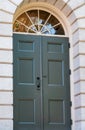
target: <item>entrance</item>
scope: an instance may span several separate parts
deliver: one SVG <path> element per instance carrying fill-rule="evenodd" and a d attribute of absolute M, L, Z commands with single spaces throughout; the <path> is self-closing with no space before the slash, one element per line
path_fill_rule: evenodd
<path fill-rule="evenodd" d="M 70 121 L 70 92 L 69 67 L 69 55 L 68 38 L 64 37 L 50 36 L 44 36 L 21 34 L 14 34 L 13 39 L 14 37 L 14 90 L 14 130 L 71 130 Z"/>

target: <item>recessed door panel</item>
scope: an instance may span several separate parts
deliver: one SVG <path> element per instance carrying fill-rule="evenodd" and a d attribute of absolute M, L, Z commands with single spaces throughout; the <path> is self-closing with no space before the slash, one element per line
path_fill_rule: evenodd
<path fill-rule="evenodd" d="M 63 66 L 62 61 L 50 60 L 48 62 L 48 84 L 51 85 L 63 85 Z M 55 78 L 54 79 L 54 77 L 55 77 Z"/>

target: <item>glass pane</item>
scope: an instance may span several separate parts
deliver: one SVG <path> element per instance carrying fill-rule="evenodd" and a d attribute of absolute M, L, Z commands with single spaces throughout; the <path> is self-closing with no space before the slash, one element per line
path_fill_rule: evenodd
<path fill-rule="evenodd" d="M 39 23 L 41 24 L 45 24 L 45 22 L 47 19 L 49 15 L 49 13 L 44 11 L 40 10 L 40 18 Z"/>
<path fill-rule="evenodd" d="M 14 31 L 17 31 L 17 32 L 27 32 L 28 29 L 26 28 L 28 27 L 31 26 L 31 23 L 30 20 L 28 18 L 25 13 L 24 13 L 18 17 L 17 20 L 15 21 L 13 29 L 14 28 Z M 28 26 L 26 27 L 26 26 Z M 26 25 L 26 26 L 25 25 Z"/>
<path fill-rule="evenodd" d="M 52 15 L 48 12 L 41 10 L 32 10 L 25 12 L 17 18 L 14 24 L 13 29 L 15 32 L 25 32 L 32 33 L 41 34 L 45 34 L 60 35 L 64 35 L 65 33 L 63 28 L 61 24 L 58 19 L 54 16 Z"/>
<path fill-rule="evenodd" d="M 37 24 L 38 22 L 38 10 L 32 10 L 27 12 L 31 19 L 34 24 Z"/>

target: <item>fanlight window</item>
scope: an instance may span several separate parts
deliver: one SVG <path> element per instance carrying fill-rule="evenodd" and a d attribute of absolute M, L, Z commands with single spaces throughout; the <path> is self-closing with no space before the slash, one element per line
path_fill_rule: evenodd
<path fill-rule="evenodd" d="M 61 24 L 58 19 L 48 12 L 40 10 L 29 10 L 31 11 L 27 11 L 20 15 L 15 21 L 13 27 L 13 31 L 16 32 L 21 32 L 32 33 L 41 34 L 45 34 L 60 35 L 65 35 L 64 30 Z"/>

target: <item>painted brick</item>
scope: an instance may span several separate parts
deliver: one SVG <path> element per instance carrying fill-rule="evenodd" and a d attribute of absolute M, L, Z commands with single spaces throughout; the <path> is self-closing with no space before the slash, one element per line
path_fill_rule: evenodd
<path fill-rule="evenodd" d="M 79 95 L 75 97 L 75 102 L 74 100 L 75 107 L 80 107 L 81 105 L 81 95 Z"/>
<path fill-rule="evenodd" d="M 73 39 L 73 44 L 77 43 L 79 41 L 84 41 L 85 39 L 85 29 L 78 29 L 78 31 L 77 31 L 73 34 L 73 38 L 72 41 Z"/>
<path fill-rule="evenodd" d="M 14 13 L 16 9 L 16 6 L 9 1 L 7 0 L 0 0 L 0 8 L 3 10 L 10 12 L 10 13 Z"/>
<path fill-rule="evenodd" d="M 66 3 L 70 0 L 62 0 Z"/>
<path fill-rule="evenodd" d="M 13 63 L 13 56 L 12 51 L 5 51 L 1 50 L 0 53 L 0 62 L 2 62 Z"/>
<path fill-rule="evenodd" d="M 74 82 L 76 82 L 80 80 L 80 70 L 79 69 L 75 71 L 74 74 Z"/>
<path fill-rule="evenodd" d="M 76 44 L 73 48 L 73 55 L 74 57 L 78 55 L 79 53 L 79 44 Z"/>
<path fill-rule="evenodd" d="M 85 120 L 85 108 L 79 108 L 81 109 L 76 109 L 75 114 L 76 121 L 77 120 Z"/>
<path fill-rule="evenodd" d="M 82 130 L 81 127 L 81 123 L 83 122 L 75 122 L 75 129 L 73 130 Z"/>
<path fill-rule="evenodd" d="M 76 96 L 75 99 L 75 107 L 85 106 L 85 94 L 83 94 Z M 84 117 L 85 119 L 85 114 Z"/>
<path fill-rule="evenodd" d="M 75 10 L 74 12 L 76 16 L 76 18 L 78 18 L 85 17 L 85 3 L 84 6 L 81 7 Z"/>
<path fill-rule="evenodd" d="M 0 104 L 6 104 L 4 105 L 9 104 L 13 104 L 13 92 L 0 92 Z"/>
<path fill-rule="evenodd" d="M 72 9 L 72 10 L 85 3 L 85 1 L 83 0 L 70 0 L 68 3 L 68 7 L 69 5 Z"/>
<path fill-rule="evenodd" d="M 66 5 L 63 9 L 62 11 L 66 17 L 67 16 L 68 16 L 72 10 L 70 6 Z"/>
<path fill-rule="evenodd" d="M 82 121 L 81 124 L 81 130 L 85 130 L 85 121 Z"/>
<path fill-rule="evenodd" d="M 13 68 L 12 64 L 0 64 L 0 76 L 13 76 Z"/>
<path fill-rule="evenodd" d="M 78 19 L 78 20 L 73 23 L 75 24 L 72 24 L 71 29 L 72 27 L 72 32 L 73 32 L 79 28 L 85 28 L 85 19 L 83 17 L 82 19 Z"/>
<path fill-rule="evenodd" d="M 84 53 L 85 55 L 85 42 L 80 42 L 79 47 L 79 53 L 83 53 L 82 54 Z"/>
<path fill-rule="evenodd" d="M 0 120 L 0 130 L 13 130 L 13 120 Z"/>
<path fill-rule="evenodd" d="M 13 49 L 12 37 L 0 37 L 0 48 L 3 49 Z"/>
<path fill-rule="evenodd" d="M 84 28 L 85 26 L 85 18 L 81 18 L 83 19 L 78 19 L 78 26 L 82 28 Z"/>
<path fill-rule="evenodd" d="M 0 78 L 0 91 L 3 90 L 13 90 L 13 79 L 11 78 Z"/>
<path fill-rule="evenodd" d="M 81 106 L 85 106 L 85 94 L 82 94 L 81 97 Z M 84 112 L 84 116 L 82 115 L 84 117 L 85 120 L 85 114 Z"/>
<path fill-rule="evenodd" d="M 80 68 L 74 72 L 74 80 L 75 82 L 81 80 L 85 80 L 85 68 Z"/>
<path fill-rule="evenodd" d="M 80 109 L 76 109 L 75 112 L 75 120 L 80 120 L 81 119 L 81 115 L 82 111 L 81 113 L 81 107 Z"/>
<path fill-rule="evenodd" d="M 73 11 L 68 17 L 68 20 L 71 25 L 76 19 L 76 16 Z"/>
<path fill-rule="evenodd" d="M 4 119 L 3 118 L 5 119 L 6 118 L 9 119 L 7 118 L 12 119 L 13 119 L 13 106 L 0 106 L 0 118 Z"/>
<path fill-rule="evenodd" d="M 65 2 L 61 0 L 57 0 L 56 4 L 55 5 L 56 8 L 61 9 L 62 9 L 62 8 L 65 4 Z"/>
<path fill-rule="evenodd" d="M 36 2 L 36 0 L 31 0 L 30 2 Z M 28 2 L 29 4 L 29 0 L 28 0 L 27 4 Z"/>
<path fill-rule="evenodd" d="M 76 68 L 80 67 L 80 60 L 78 55 L 73 61 L 73 62 L 74 69 L 78 69 Z"/>
<path fill-rule="evenodd" d="M 85 43 L 83 42 L 79 42 L 79 43 L 75 45 L 73 49 L 73 53 L 74 57 L 80 54 L 84 55 L 85 53 Z"/>
<path fill-rule="evenodd" d="M 80 68 L 80 79 L 85 79 L 85 68 Z"/>
<path fill-rule="evenodd" d="M 14 3 L 18 5 L 22 2 L 24 1 L 22 0 L 12 0 Z"/>
<path fill-rule="evenodd" d="M 45 0 L 38 0 L 39 2 L 45 2 Z M 51 3 L 49 2 L 49 3 Z M 50 1 L 50 0 L 49 0 Z"/>
<path fill-rule="evenodd" d="M 85 67 L 85 55 L 78 55 L 74 60 L 74 69 L 75 69 L 79 67 Z"/>
<path fill-rule="evenodd" d="M 12 36 L 12 24 L 0 24 L 0 35 L 5 35 Z"/>
<path fill-rule="evenodd" d="M 85 81 L 81 81 L 77 83 L 76 82 L 74 89 L 74 93 L 75 95 L 81 93 L 85 93 Z"/>
<path fill-rule="evenodd" d="M 46 2 L 51 3 L 49 4 L 54 4 L 56 0 L 47 0 Z"/>
<path fill-rule="evenodd" d="M 0 22 L 12 22 L 13 18 L 13 15 L 6 13 L 2 11 L 0 11 Z"/>
<path fill-rule="evenodd" d="M 76 31 L 74 30 L 77 30 L 79 28 L 78 21 L 76 21 L 72 24 L 71 29 L 72 29 L 72 33 Z"/>

